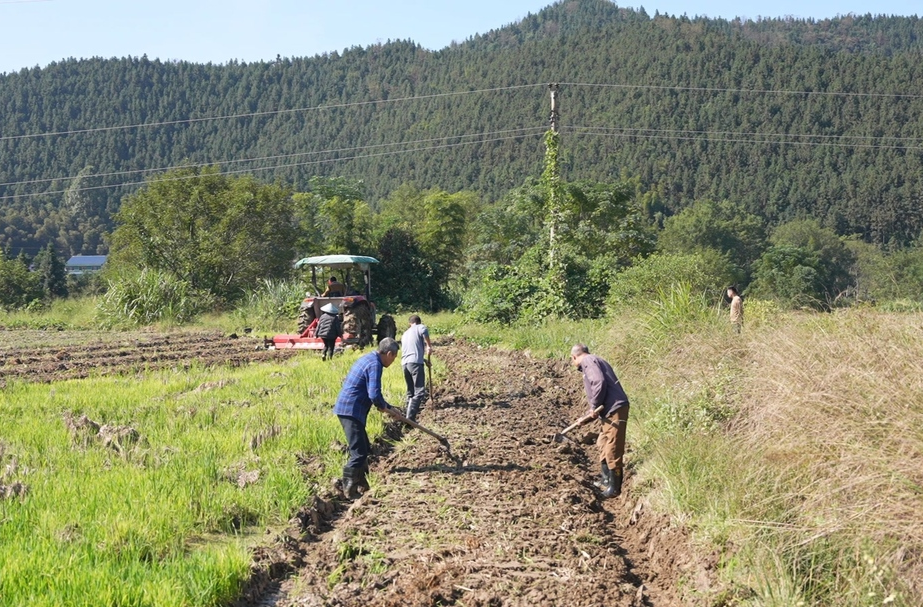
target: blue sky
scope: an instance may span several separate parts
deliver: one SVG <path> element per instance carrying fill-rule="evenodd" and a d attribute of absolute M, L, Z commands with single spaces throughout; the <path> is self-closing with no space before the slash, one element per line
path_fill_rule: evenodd
<path fill-rule="evenodd" d="M 153 2 L 139 0 L 0 0 L 0 74 L 68 58 L 142 56 L 153 58 L 223 63 L 231 59 L 248 61 L 269 60 L 282 56 L 308 56 L 355 46 L 365 46 L 390 39 L 409 39 L 435 50 L 517 20 L 552 3 L 548 0 L 469 0 L 463 1 L 415 0 L 160 0 Z M 656 9 L 662 13 L 727 17 L 788 16 L 822 18 L 851 13 L 910 15 L 923 13 L 918 4 L 903 0 L 819 0 L 812 2 L 789 0 L 755 0 L 745 3 L 722 0 L 652 0 L 648 2 L 620 2 L 620 6 L 643 7 L 652 15 Z"/>

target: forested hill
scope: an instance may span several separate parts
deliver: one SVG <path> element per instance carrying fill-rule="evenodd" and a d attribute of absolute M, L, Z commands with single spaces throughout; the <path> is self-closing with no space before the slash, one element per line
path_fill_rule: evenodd
<path fill-rule="evenodd" d="M 923 61 L 923 25 L 918 18 L 851 17 L 822 21 L 766 20 L 747 22 L 664 16 L 619 8 L 607 0 L 565 0 L 521 21 L 433 53 L 405 40 L 307 58 L 284 58 L 268 63 L 206 65 L 139 58 L 71 60 L 0 76 L 0 248 L 32 253 L 52 239 L 67 253 L 105 252 L 102 236 L 121 197 L 159 169 L 187 163 L 222 163 L 222 170 L 251 172 L 264 181 L 278 180 L 304 191 L 313 175 L 342 175 L 363 179 L 372 203 L 405 182 L 449 190 L 474 189 L 493 199 L 541 172 L 541 134 L 547 129 L 550 106 L 547 83 L 560 82 L 560 126 L 567 179 L 609 180 L 620 175 L 638 175 L 646 187 L 657 187 L 671 212 L 700 198 L 735 200 L 774 223 L 808 213 L 844 234 L 858 233 L 872 242 L 906 244 L 918 236 L 923 226 Z"/>

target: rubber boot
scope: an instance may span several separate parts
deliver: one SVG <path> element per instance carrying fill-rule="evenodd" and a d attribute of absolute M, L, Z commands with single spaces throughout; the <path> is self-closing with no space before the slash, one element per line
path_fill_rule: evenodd
<path fill-rule="evenodd" d="M 599 479 L 593 482 L 594 486 L 601 490 L 606 490 L 610 483 L 610 476 L 611 472 L 607 465 L 606 461 L 601 461 L 601 475 Z"/>
<path fill-rule="evenodd" d="M 412 421 L 416 421 L 419 409 L 419 404 L 417 399 L 411 398 L 408 402 L 406 413 L 406 417 Z"/>
<path fill-rule="evenodd" d="M 354 500 L 360 497 L 358 477 L 361 472 L 361 470 L 349 467 L 343 467 L 343 477 L 341 483 L 343 493 L 347 499 Z"/>
<path fill-rule="evenodd" d="M 623 477 L 623 471 L 620 469 L 616 470 L 610 470 L 609 483 L 605 490 L 603 492 L 603 497 L 606 498 L 620 497 Z"/>

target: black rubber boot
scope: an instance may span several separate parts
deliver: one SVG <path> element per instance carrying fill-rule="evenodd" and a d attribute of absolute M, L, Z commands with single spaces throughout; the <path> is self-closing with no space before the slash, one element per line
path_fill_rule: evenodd
<path fill-rule="evenodd" d="M 594 481 L 593 485 L 601 490 L 605 490 L 609 487 L 610 483 L 610 476 L 611 472 L 607 465 L 606 461 L 601 461 L 601 475 L 599 480 Z"/>
<path fill-rule="evenodd" d="M 354 500 L 360 497 L 359 488 L 359 477 L 362 471 L 351 467 L 343 467 L 343 477 L 341 483 L 342 490 L 345 497 L 350 500 Z"/>
<path fill-rule="evenodd" d="M 622 469 L 610 470 L 610 475 L 609 477 L 610 481 L 603 493 L 604 498 L 620 497 L 623 477 Z"/>

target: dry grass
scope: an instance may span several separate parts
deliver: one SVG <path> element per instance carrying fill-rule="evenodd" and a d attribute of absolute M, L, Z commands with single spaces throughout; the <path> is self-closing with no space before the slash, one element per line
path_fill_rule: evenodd
<path fill-rule="evenodd" d="M 633 413 L 639 422 L 634 435 L 640 461 L 639 478 L 652 488 L 652 497 L 700 530 L 709 541 L 727 544 L 741 605 L 923 605 L 923 315 L 892 314 L 866 309 L 827 314 L 778 314 L 747 326 L 740 338 L 732 334 L 724 321 L 695 327 L 693 331 L 672 335 L 666 346 L 639 360 L 629 342 L 646 339 L 644 332 L 622 337 L 622 352 L 611 349 L 633 391 Z"/>
<path fill-rule="evenodd" d="M 747 339 L 742 354 L 749 370 L 741 379 L 741 410 L 735 435 L 749 453 L 757 454 L 777 471 L 781 492 L 776 498 L 791 517 L 793 549 L 835 536 L 853 550 L 856 566 L 890 570 L 907 585 L 906 591 L 923 601 L 923 334 L 920 317 L 861 310 L 826 316 L 792 316 L 789 323 Z"/>

